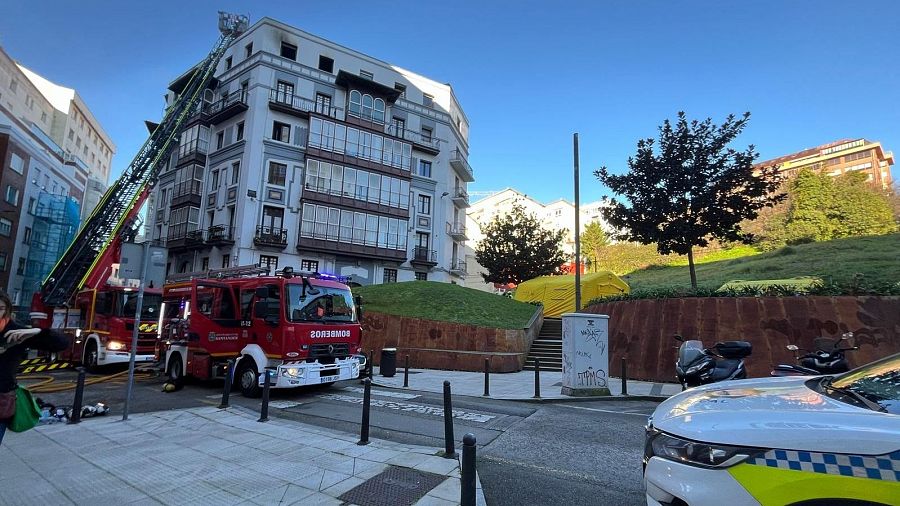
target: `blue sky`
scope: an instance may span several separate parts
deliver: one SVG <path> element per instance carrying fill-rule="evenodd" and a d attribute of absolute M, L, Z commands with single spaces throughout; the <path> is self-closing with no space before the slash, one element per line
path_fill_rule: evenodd
<path fill-rule="evenodd" d="M 900 153 L 900 37 L 894 21 L 900 18 L 900 1 L 668 1 L 467 1 L 396 0 L 391 2 L 223 1 L 215 2 L 158 0 L 151 2 L 5 0 L 0 18 L 0 44 L 13 58 L 52 81 L 77 89 L 118 146 L 112 174 L 119 175 L 148 135 L 142 121 L 160 119 L 166 84 L 204 56 L 217 38 L 216 10 L 249 13 L 252 23 L 265 15 L 442 82 L 451 83 L 471 123 L 470 160 L 477 178 L 470 191 L 499 190 L 509 185 L 541 201 L 573 198 L 572 133 L 579 132 L 581 151 L 581 200 L 586 203 L 607 193 L 590 173 L 602 164 L 622 171 L 639 138 L 654 136 L 661 121 L 684 109 L 691 118 L 713 117 L 718 123 L 729 113 L 752 112 L 752 119 L 738 145 L 754 144 L 765 159 L 847 137 L 881 140 L 886 149 Z"/>

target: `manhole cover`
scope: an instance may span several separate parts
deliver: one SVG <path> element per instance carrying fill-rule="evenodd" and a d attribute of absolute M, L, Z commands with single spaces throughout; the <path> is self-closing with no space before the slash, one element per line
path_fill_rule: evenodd
<path fill-rule="evenodd" d="M 343 494 L 339 499 L 344 501 L 362 506 L 380 506 L 411 505 L 420 499 L 432 489 L 444 481 L 446 476 L 400 467 L 391 466 L 381 473 Z"/>

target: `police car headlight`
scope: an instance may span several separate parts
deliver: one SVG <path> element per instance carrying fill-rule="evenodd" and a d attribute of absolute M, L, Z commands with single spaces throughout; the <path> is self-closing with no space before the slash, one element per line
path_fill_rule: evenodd
<path fill-rule="evenodd" d="M 282 371 L 284 375 L 293 378 L 303 378 L 305 375 L 305 368 L 292 367 L 288 368 L 284 368 Z"/>
<path fill-rule="evenodd" d="M 694 466 L 709 468 L 723 468 L 735 465 L 766 450 L 750 448 L 704 443 L 681 439 L 662 433 L 657 433 L 650 443 L 651 455 Z"/>
<path fill-rule="evenodd" d="M 110 351 L 119 351 L 124 349 L 125 347 L 124 343 L 117 341 L 109 341 L 107 345 L 107 349 Z"/>

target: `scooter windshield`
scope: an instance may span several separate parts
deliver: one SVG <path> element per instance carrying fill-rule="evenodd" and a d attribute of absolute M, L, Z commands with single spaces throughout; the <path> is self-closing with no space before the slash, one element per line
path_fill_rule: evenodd
<path fill-rule="evenodd" d="M 704 348 L 702 342 L 698 340 L 687 340 L 679 347 L 679 356 L 682 358 L 681 363 L 685 365 L 693 363 L 701 358 L 704 354 Z"/>

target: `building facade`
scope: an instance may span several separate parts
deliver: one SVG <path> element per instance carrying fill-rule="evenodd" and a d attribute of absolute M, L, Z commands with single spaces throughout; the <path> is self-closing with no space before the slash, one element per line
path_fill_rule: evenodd
<path fill-rule="evenodd" d="M 808 169 L 833 176 L 837 176 L 856 171 L 866 174 L 868 181 L 878 188 L 888 189 L 892 187 L 891 166 L 895 163 L 892 152 L 884 150 L 880 142 L 863 139 L 845 139 L 758 163 L 756 167 L 778 166 L 781 173 L 788 177 L 794 176 L 802 169 Z"/>
<path fill-rule="evenodd" d="M 145 236 L 165 243 L 169 251 L 168 274 L 252 264 L 278 269 L 285 267 L 349 277 L 352 283 L 369 284 L 420 279 L 462 283 L 465 275 L 465 210 L 468 206 L 467 183 L 475 180 L 468 159 L 468 121 L 449 84 L 442 84 L 266 17 L 249 28 L 226 52 L 202 107 L 187 125 L 150 198 Z M 170 84 L 166 97 L 169 104 L 187 84 L 190 70 Z"/>

